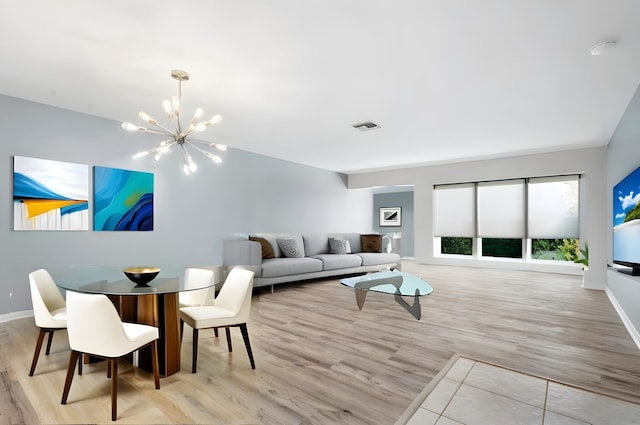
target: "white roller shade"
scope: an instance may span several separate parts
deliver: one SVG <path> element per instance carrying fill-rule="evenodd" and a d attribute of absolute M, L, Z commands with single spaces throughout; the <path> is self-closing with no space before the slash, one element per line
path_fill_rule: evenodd
<path fill-rule="evenodd" d="M 528 194 L 528 237 L 534 239 L 579 238 L 579 176 L 558 176 L 554 177 L 534 178 L 529 179 Z"/>
<path fill-rule="evenodd" d="M 524 179 L 478 183 L 477 187 L 478 223 L 478 236 L 489 238 L 524 238 L 525 232 L 524 214 L 525 210 L 524 193 Z"/>
<path fill-rule="evenodd" d="M 475 233 L 475 205 L 474 184 L 460 184 L 436 186 L 434 189 L 434 236 L 439 237 L 474 237 Z"/>

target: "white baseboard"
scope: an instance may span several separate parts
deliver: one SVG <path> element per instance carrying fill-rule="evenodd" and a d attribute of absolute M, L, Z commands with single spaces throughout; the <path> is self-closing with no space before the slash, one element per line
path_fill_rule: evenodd
<path fill-rule="evenodd" d="M 0 315 L 0 323 L 8 322 L 17 319 L 28 317 L 32 317 L 33 315 L 33 311 L 31 310 L 27 310 L 25 311 L 21 311 Z"/>
<path fill-rule="evenodd" d="M 615 309 L 636 345 L 640 350 L 640 334 L 626 314 L 618 302 L 613 294 L 608 287 L 605 290 L 605 291 Z"/>

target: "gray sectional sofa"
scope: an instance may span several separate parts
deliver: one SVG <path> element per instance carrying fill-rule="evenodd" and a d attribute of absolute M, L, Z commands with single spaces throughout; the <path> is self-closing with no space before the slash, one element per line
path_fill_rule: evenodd
<path fill-rule="evenodd" d="M 275 284 L 327 277 L 371 272 L 389 268 L 400 269 L 400 256 L 395 253 L 381 252 L 381 235 L 363 235 L 359 233 L 311 234 L 257 233 L 255 234 L 237 235 L 223 240 L 223 265 L 227 267 L 242 266 L 255 272 L 254 287 L 266 286 Z"/>

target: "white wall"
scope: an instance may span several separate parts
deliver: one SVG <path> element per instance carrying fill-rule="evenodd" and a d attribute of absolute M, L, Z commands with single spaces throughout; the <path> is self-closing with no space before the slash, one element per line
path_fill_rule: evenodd
<path fill-rule="evenodd" d="M 0 95 L 0 125 L 2 129 L 0 156 L 3 170 L 0 174 L 0 199 L 5 200 L 0 215 L 0 321 L 9 314 L 32 309 L 27 274 L 39 267 L 95 265 L 117 266 L 136 265 L 214 265 L 222 262 L 222 239 L 236 232 L 372 232 L 373 194 L 371 189 L 347 190 L 345 175 L 232 149 L 223 154 L 223 164 L 216 165 L 194 156 L 199 165 L 198 172 L 188 177 L 183 174 L 179 155 L 175 153 L 155 165 L 148 159 L 134 161 L 131 157 L 136 151 L 152 147 L 160 140 L 151 135 L 135 134 L 122 131 L 118 122 Z M 12 232 L 13 215 L 12 198 L 12 159 L 13 155 L 153 172 L 155 177 L 155 224 L 153 232 Z M 209 130 L 215 138 L 215 127 Z M 90 194 L 90 213 L 93 208 Z"/>
<path fill-rule="evenodd" d="M 606 284 L 606 229 L 604 225 L 608 206 L 606 192 L 606 148 L 602 147 L 513 157 L 451 164 L 420 167 L 399 170 L 349 175 L 348 184 L 350 188 L 361 188 L 373 186 L 402 185 L 414 185 L 414 208 L 415 250 L 414 254 L 416 262 L 424 264 L 446 264 L 485 267 L 493 267 L 573 273 L 581 273 L 581 268 L 574 264 L 556 265 L 552 267 L 538 263 L 517 261 L 485 259 L 479 260 L 442 258 L 434 256 L 433 232 L 433 186 L 439 184 L 469 182 L 566 174 L 581 174 L 580 211 L 581 215 L 580 228 L 580 240 L 589 242 L 590 254 L 590 268 L 585 277 L 585 287 L 604 289 Z"/>

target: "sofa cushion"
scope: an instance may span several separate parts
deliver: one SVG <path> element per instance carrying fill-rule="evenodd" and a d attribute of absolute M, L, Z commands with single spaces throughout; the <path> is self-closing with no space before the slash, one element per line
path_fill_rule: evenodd
<path fill-rule="evenodd" d="M 396 253 L 359 253 L 355 255 L 359 255 L 362 259 L 362 266 L 368 266 L 388 264 L 399 263 L 401 259 L 400 255 Z"/>
<path fill-rule="evenodd" d="M 277 242 L 284 256 L 290 258 L 301 258 L 305 256 L 304 250 L 303 246 L 298 243 L 295 239 L 291 238 L 284 238 L 282 239 L 278 238 Z"/>
<path fill-rule="evenodd" d="M 362 262 L 362 258 L 355 254 L 321 254 L 313 257 L 313 258 L 321 260 L 323 264 L 323 270 L 333 270 L 342 269 L 361 266 Z"/>
<path fill-rule="evenodd" d="M 249 240 L 259 242 L 261 245 L 262 259 L 266 259 L 275 258 L 275 253 L 273 248 L 269 241 L 264 238 L 255 236 L 249 236 Z"/>
<path fill-rule="evenodd" d="M 361 246 L 362 252 L 380 253 L 382 244 L 382 236 L 375 234 L 370 234 L 366 235 L 361 235 Z"/>
<path fill-rule="evenodd" d="M 262 264 L 262 277 L 264 278 L 284 276 L 307 273 L 318 272 L 322 271 L 323 264 L 321 260 L 314 258 L 305 257 L 303 258 L 277 258 L 264 260 Z"/>
<path fill-rule="evenodd" d="M 351 252 L 350 244 L 348 240 L 341 239 L 329 238 L 330 254 L 350 254 Z"/>
<path fill-rule="evenodd" d="M 312 256 L 320 254 L 324 254 L 329 253 L 329 241 L 328 243 L 329 236 L 326 234 L 320 234 L 306 234 L 302 235 L 304 246 L 304 250 L 305 256 Z"/>
<path fill-rule="evenodd" d="M 339 239 L 348 240 L 350 244 L 351 252 L 353 253 L 362 252 L 361 243 L 361 233 L 344 233 L 342 234 L 335 234 L 329 236 Z"/>
<path fill-rule="evenodd" d="M 265 239 L 270 243 L 274 250 L 275 256 L 277 258 L 285 257 L 284 256 L 277 242 L 277 238 L 285 239 L 290 238 L 295 239 L 299 246 L 303 246 L 302 238 L 300 234 L 276 233 L 252 233 L 252 236 L 261 237 Z"/>
<path fill-rule="evenodd" d="M 254 233 L 249 236 L 265 238 L 273 248 L 273 251 L 276 258 L 283 256 L 277 243 L 275 239 L 282 237 L 290 237 L 286 234 L 282 234 L 260 233 Z"/>

